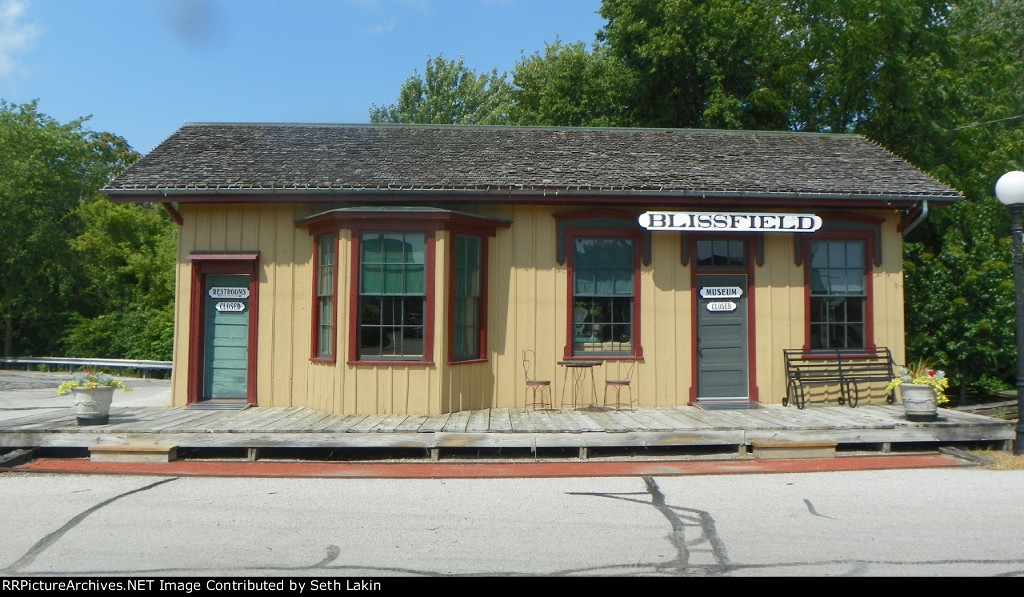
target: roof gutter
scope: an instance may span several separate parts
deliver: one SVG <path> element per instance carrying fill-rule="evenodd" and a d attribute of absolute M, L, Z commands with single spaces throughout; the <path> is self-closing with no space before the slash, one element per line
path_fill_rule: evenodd
<path fill-rule="evenodd" d="M 923 199 L 921 208 L 917 216 L 904 227 L 901 234 L 904 238 L 919 225 L 925 221 L 929 214 L 929 204 L 927 199 Z"/>
<path fill-rule="evenodd" d="M 141 197 L 148 196 L 186 200 L 188 196 L 222 196 L 226 197 L 256 195 L 321 195 L 356 196 L 421 195 L 442 194 L 454 196 L 475 196 L 488 195 L 556 197 L 607 195 L 652 198 L 690 198 L 713 199 L 726 198 L 819 200 L 830 201 L 858 200 L 883 201 L 922 201 L 926 206 L 929 200 L 952 203 L 962 197 L 958 195 L 898 195 L 849 192 L 811 192 L 801 191 L 791 192 L 720 190 L 713 191 L 676 189 L 633 189 L 605 187 L 563 189 L 490 187 L 453 189 L 449 188 L 397 187 L 374 188 L 314 187 L 256 187 L 252 188 L 196 187 L 181 188 L 175 187 L 134 189 L 130 188 L 106 189 L 102 191 L 113 199 L 126 196 Z"/>

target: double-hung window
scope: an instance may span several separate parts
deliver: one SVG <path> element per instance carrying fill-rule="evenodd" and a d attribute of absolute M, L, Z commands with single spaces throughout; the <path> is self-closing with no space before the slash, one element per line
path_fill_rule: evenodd
<path fill-rule="evenodd" d="M 866 243 L 862 240 L 820 240 L 809 242 L 809 318 L 810 348 L 815 349 L 857 349 L 866 347 L 867 333 L 867 300 L 868 296 Z"/>
<path fill-rule="evenodd" d="M 483 303 L 482 299 L 483 251 L 485 239 L 479 236 L 455 234 L 453 246 L 452 314 L 451 335 L 451 361 L 467 361 L 481 358 Z"/>
<path fill-rule="evenodd" d="M 628 237 L 574 236 L 572 240 L 572 356 L 630 356 L 635 354 L 635 313 L 637 254 L 636 239 Z"/>
<path fill-rule="evenodd" d="M 427 297 L 426 270 L 426 234 L 421 232 L 366 231 L 361 233 L 359 264 L 359 334 L 358 359 L 363 360 L 379 360 L 399 359 L 420 360 L 424 359 L 424 334 Z"/>
<path fill-rule="evenodd" d="M 313 357 L 319 360 L 334 360 L 336 346 L 336 336 L 335 332 L 336 318 L 335 282 L 337 269 L 336 256 L 337 234 L 323 234 L 317 236 L 315 245 L 316 265 L 314 324 Z"/>

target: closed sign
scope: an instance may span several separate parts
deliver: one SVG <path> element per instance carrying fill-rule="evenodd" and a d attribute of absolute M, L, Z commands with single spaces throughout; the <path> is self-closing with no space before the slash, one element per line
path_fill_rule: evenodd
<path fill-rule="evenodd" d="M 217 312 L 241 312 L 245 310 L 245 303 L 239 302 L 219 302 L 214 305 Z"/>
<path fill-rule="evenodd" d="M 737 303 L 730 301 L 713 301 L 706 304 L 707 311 L 714 312 L 728 312 L 735 311 L 737 307 Z"/>

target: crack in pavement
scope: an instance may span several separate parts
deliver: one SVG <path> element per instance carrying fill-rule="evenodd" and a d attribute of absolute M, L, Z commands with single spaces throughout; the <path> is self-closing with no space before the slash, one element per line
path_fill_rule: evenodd
<path fill-rule="evenodd" d="M 676 555 L 670 562 L 654 565 L 657 570 L 684 576 L 721 574 L 733 569 L 724 543 L 717 533 L 714 519 L 707 511 L 668 505 L 654 477 L 642 477 L 647 489 L 646 494 L 628 494 L 630 495 L 650 495 L 650 502 L 640 500 L 620 494 L 596 493 L 576 493 L 576 495 L 591 495 L 629 501 L 640 504 L 652 505 L 663 516 L 669 521 L 671 531 L 667 537 L 669 544 L 675 548 Z M 687 528 L 695 528 L 700 531 L 696 537 L 687 539 Z M 710 562 L 694 563 L 694 556 L 709 556 Z"/>
<path fill-rule="evenodd" d="M 665 501 L 664 496 L 653 477 L 643 477 L 652 501 L 652 505 L 668 520 L 671 526 L 671 532 L 667 539 L 676 548 L 677 556 L 674 561 L 660 567 L 667 568 L 674 568 L 678 574 L 684 575 L 693 573 L 718 574 L 727 571 L 730 567 L 726 546 L 717 533 L 714 519 L 708 512 L 694 509 L 670 506 Z M 698 552 L 711 555 L 712 560 L 710 564 L 693 565 L 692 558 L 695 552 L 694 547 L 707 545 Z M 697 527 L 700 531 L 699 536 L 687 541 L 686 532 L 688 527 Z"/>
<path fill-rule="evenodd" d="M 805 498 L 803 501 L 807 507 L 809 512 L 813 515 L 816 516 L 830 519 L 835 520 L 835 518 L 818 513 L 815 508 L 813 504 L 810 500 Z"/>
<path fill-rule="evenodd" d="M 30 548 L 16 561 L 6 568 L 0 569 L 0 573 L 12 574 L 22 567 L 30 565 L 34 560 L 69 531 L 75 527 L 91 514 L 118 500 L 133 494 L 148 490 L 163 484 L 176 480 L 176 477 L 158 481 L 145 486 L 128 491 L 105 500 L 94 505 L 75 516 L 59 528 L 43 537 Z"/>

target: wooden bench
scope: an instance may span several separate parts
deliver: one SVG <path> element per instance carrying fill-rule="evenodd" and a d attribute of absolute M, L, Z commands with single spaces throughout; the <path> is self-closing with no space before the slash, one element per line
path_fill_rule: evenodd
<path fill-rule="evenodd" d="M 887 383 L 895 376 L 891 352 L 885 347 L 877 347 L 869 350 L 859 351 L 805 351 L 801 349 L 784 349 L 787 381 L 787 393 L 783 400 L 784 405 L 795 404 L 800 410 L 806 406 L 806 389 L 813 386 L 837 386 L 840 393 L 838 403 L 856 407 L 860 399 L 861 385 L 883 382 Z M 887 403 L 892 404 L 895 400 L 894 391 L 889 391 L 886 398 Z"/>

